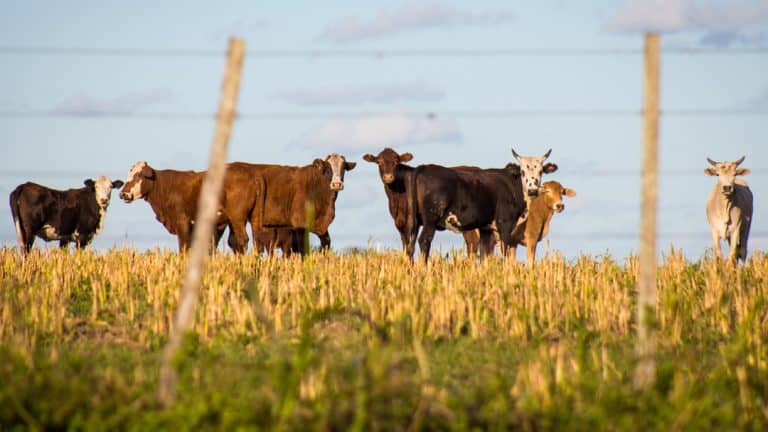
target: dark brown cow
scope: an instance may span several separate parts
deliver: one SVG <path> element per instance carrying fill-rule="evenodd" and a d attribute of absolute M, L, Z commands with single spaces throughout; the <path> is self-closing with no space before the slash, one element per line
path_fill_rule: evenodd
<path fill-rule="evenodd" d="M 200 191 L 205 174 L 205 172 L 167 170 L 160 170 L 152 168 L 146 161 L 139 161 L 129 171 L 126 182 L 119 196 L 128 204 L 138 199 L 143 199 L 149 203 L 158 221 L 172 234 L 177 236 L 179 251 L 183 252 L 187 250 L 191 244 Z M 214 242 L 217 243 L 226 226 L 228 221 L 225 213 L 220 208 L 217 217 Z M 231 176 L 228 171 L 225 178 Z M 230 234 L 230 242 L 234 238 Z"/>
<path fill-rule="evenodd" d="M 225 206 L 225 211 L 234 230 L 245 230 L 245 222 L 250 221 L 254 238 L 260 237 L 263 228 L 291 228 L 295 230 L 294 235 L 301 240 L 296 242 L 294 251 L 302 254 L 306 253 L 304 240 L 307 232 L 314 232 L 320 239 L 322 248 L 326 249 L 330 247 L 331 239 L 327 229 L 335 217 L 335 203 L 339 191 L 343 190 L 345 172 L 355 168 L 355 162 L 347 162 L 343 156 L 333 153 L 325 159 L 316 159 L 312 164 L 301 167 L 237 162 L 229 164 L 229 170 L 237 169 L 247 174 L 254 186 L 253 193 L 241 194 L 239 201 L 240 209 L 232 209 L 229 197 Z M 225 188 L 229 194 L 230 189 L 239 187 L 237 183 L 225 182 Z"/>
<path fill-rule="evenodd" d="M 527 214 L 525 218 L 518 223 L 513 232 L 513 245 L 509 254 L 514 257 L 516 246 L 521 245 L 526 248 L 526 263 L 531 266 L 534 262 L 537 244 L 548 234 L 551 218 L 555 212 L 559 213 L 564 211 L 563 196 L 572 197 L 577 194 L 574 190 L 564 187 L 557 181 L 547 181 L 540 187 L 538 195 L 529 201 Z M 465 233 L 464 238 L 467 245 L 467 249 L 492 251 L 496 243 L 497 239 L 493 237 L 484 240 L 482 245 L 480 237 L 471 233 Z"/>
<path fill-rule="evenodd" d="M 363 159 L 378 166 L 380 175 L 388 201 L 389 212 L 400 235 L 403 249 L 409 258 L 413 259 L 416 238 L 420 224 L 415 207 L 415 194 L 413 190 L 415 183 L 414 178 L 415 168 L 404 164 L 412 160 L 413 155 L 408 153 L 399 154 L 391 148 L 385 148 L 378 155 L 364 154 Z"/>
<path fill-rule="evenodd" d="M 107 177 L 101 176 L 96 181 L 89 179 L 84 181 L 85 187 L 63 191 L 51 189 L 35 183 L 28 182 L 18 186 L 10 195 L 10 207 L 22 253 L 27 253 L 31 250 L 36 236 L 46 241 L 58 240 L 62 248 L 73 242 L 81 249 L 89 245 L 102 228 L 113 188 L 118 188 L 124 184 L 119 180 L 113 181 Z"/>

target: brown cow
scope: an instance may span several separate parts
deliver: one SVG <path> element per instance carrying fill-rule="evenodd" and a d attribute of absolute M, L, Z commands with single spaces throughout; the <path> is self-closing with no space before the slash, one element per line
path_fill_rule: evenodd
<path fill-rule="evenodd" d="M 149 203 L 153 210 L 158 221 L 172 234 L 177 236 L 179 251 L 183 252 L 188 249 L 192 240 L 193 229 L 197 212 L 198 200 L 205 172 L 166 170 L 156 170 L 143 160 L 135 164 L 129 171 L 126 182 L 120 193 L 120 198 L 129 203 L 138 199 L 143 199 Z M 217 217 L 214 242 L 217 243 L 227 224 L 227 217 L 220 209 L 217 213 Z"/>
<path fill-rule="evenodd" d="M 355 168 L 356 162 L 347 162 L 343 155 L 333 153 L 324 159 L 315 159 L 312 164 L 300 167 L 237 162 L 229 164 L 229 170 L 238 170 L 246 174 L 254 186 L 252 192 L 240 194 L 239 198 L 235 203 L 230 197 L 232 188 L 239 189 L 239 183 L 225 182 L 227 201 L 224 208 L 230 220 L 230 226 L 233 231 L 244 231 L 246 221 L 250 221 L 254 239 L 260 237 L 263 229 L 278 228 L 291 228 L 295 230 L 294 235 L 303 240 L 296 242 L 293 251 L 305 254 L 305 232 L 314 232 L 320 239 L 322 248 L 326 249 L 330 247 L 331 239 L 327 229 L 335 217 L 335 202 L 339 191 L 343 190 L 345 172 Z M 239 208 L 231 208 L 236 203 Z"/>
<path fill-rule="evenodd" d="M 36 236 L 46 241 L 58 240 L 60 247 L 65 248 L 69 242 L 74 242 L 81 249 L 89 245 L 102 228 L 112 189 L 121 187 L 124 183 L 119 180 L 113 181 L 107 177 L 101 176 L 96 181 L 89 179 L 84 181 L 85 187 L 63 191 L 51 189 L 35 183 L 28 182 L 18 186 L 10 195 L 10 207 L 22 253 L 26 254 L 31 250 Z"/>
<path fill-rule="evenodd" d="M 404 252 L 412 261 L 414 252 L 416 239 L 420 225 L 415 207 L 414 175 L 416 169 L 403 163 L 413 160 L 413 155 L 409 153 L 399 154 L 391 148 L 385 148 L 378 155 L 366 154 L 362 158 L 368 162 L 377 164 L 388 202 L 389 211 L 400 236 Z"/>
<path fill-rule="evenodd" d="M 288 228 L 264 228 L 254 235 L 253 244 L 254 250 L 258 253 L 264 252 L 270 256 L 274 255 L 275 250 L 279 248 L 282 252 L 284 256 L 288 256 L 293 252 L 298 251 L 298 240 L 294 229 Z"/>
<path fill-rule="evenodd" d="M 526 263 L 531 266 L 535 260 L 536 245 L 548 234 L 549 226 L 554 212 L 562 212 L 565 206 L 561 197 L 565 196 L 572 197 L 577 194 L 574 190 L 564 187 L 557 181 L 547 181 L 539 189 L 539 194 L 529 202 L 528 207 L 527 217 L 519 222 L 513 232 L 513 245 L 510 255 L 514 258 L 517 245 L 526 246 Z M 463 235 L 468 249 L 493 251 L 496 241 L 495 237 L 481 245 L 481 239 L 473 231 Z"/>

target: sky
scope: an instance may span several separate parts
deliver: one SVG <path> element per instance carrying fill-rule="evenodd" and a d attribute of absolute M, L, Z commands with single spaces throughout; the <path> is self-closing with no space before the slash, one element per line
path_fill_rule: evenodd
<path fill-rule="evenodd" d="M 756 198 L 749 251 L 768 248 L 768 207 L 763 203 L 768 181 L 768 1 L 635 0 L 510 2 L 506 1 L 221 1 L 111 2 L 76 1 L 4 1 L 0 9 L 0 193 L 6 196 L 18 185 L 29 180 L 57 189 L 80 187 L 84 179 L 104 175 L 123 180 L 134 162 L 144 160 L 157 169 L 205 169 L 211 144 L 228 37 L 242 37 L 249 51 L 244 67 L 237 120 L 229 145 L 229 161 L 302 165 L 336 151 L 359 164 L 346 177 L 330 232 L 335 250 L 353 247 L 400 248 L 376 166 L 360 159 L 387 146 L 415 155 L 412 164 L 473 165 L 498 168 L 513 160 L 511 148 L 523 155 L 540 155 L 552 148 L 550 160 L 561 168 L 549 177 L 578 192 L 552 220 L 550 234 L 538 251 L 558 251 L 567 257 L 609 254 L 620 259 L 638 250 L 642 118 L 643 31 L 660 31 L 662 40 L 661 81 L 659 250 L 666 253 L 672 245 L 694 260 L 712 247 L 704 207 L 716 180 L 703 174 L 707 159 L 734 160 L 745 154 L 746 178 Z M 176 248 L 176 241 L 156 220 L 147 202 L 122 203 L 114 192 L 103 231 L 92 245 L 97 250 L 126 245 L 141 248 Z M 8 205 L 0 205 L 0 245 L 15 245 L 15 235 Z M 436 236 L 434 246 L 445 250 L 462 245 L 460 236 L 445 231 Z M 454 50 L 468 53 L 510 51 L 515 55 L 428 55 L 436 50 Z M 311 52 L 382 53 L 381 55 L 324 56 Z M 81 55 L 71 49 L 100 49 L 101 55 Z M 412 55 L 387 55 L 391 50 Z M 530 111 L 549 115 L 519 115 Z"/>

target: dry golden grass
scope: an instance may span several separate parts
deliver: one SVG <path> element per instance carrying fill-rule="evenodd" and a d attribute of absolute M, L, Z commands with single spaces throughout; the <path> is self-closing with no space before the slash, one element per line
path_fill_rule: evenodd
<path fill-rule="evenodd" d="M 458 252 L 445 259 L 433 259 L 430 265 L 411 264 L 399 253 L 369 253 L 343 255 L 313 254 L 303 260 L 217 254 L 212 258 L 204 277 L 194 331 L 203 347 L 222 340 L 268 341 L 280 338 L 297 341 L 310 320 L 312 337 L 327 342 L 332 350 L 354 350 L 362 343 L 370 351 L 378 333 L 414 357 L 421 402 L 416 406 L 420 417 L 427 404 L 439 419 L 457 415 L 448 408 L 451 392 L 447 384 L 438 382 L 459 373 L 450 368 L 464 354 L 458 349 L 445 358 L 436 342 L 491 344 L 500 352 L 521 351 L 505 374 L 509 380 L 502 392 L 517 402 L 518 411 L 531 406 L 539 412 L 553 409 L 567 396 L 572 410 L 594 404 L 581 390 L 587 378 L 598 381 L 597 388 L 625 385 L 633 360 L 626 355 L 634 337 L 634 286 L 638 268 L 635 258 L 620 264 L 608 258 L 582 257 L 571 262 L 554 255 L 530 268 L 495 258 L 476 263 Z M 24 260 L 11 248 L 0 249 L 0 341 L 34 368 L 35 355 L 42 350 L 49 359 L 74 346 L 118 347 L 155 356 L 172 322 L 185 263 L 182 255 L 161 251 L 111 250 L 103 253 L 46 251 L 34 253 Z M 768 388 L 768 256 L 756 252 L 745 266 L 736 267 L 713 261 L 687 262 L 679 251 L 670 250 L 658 271 L 659 298 L 655 324 L 661 356 L 669 355 L 672 363 L 681 361 L 674 352 L 712 353 L 701 366 L 671 371 L 668 398 L 688 398 L 709 365 L 719 365 L 739 396 L 739 412 L 751 421 L 768 422 L 765 396 L 758 393 Z M 333 361 L 326 359 L 306 371 L 296 383 L 299 400 L 314 401 L 333 392 L 339 377 L 333 377 Z M 475 376 L 496 376 L 503 359 L 473 365 Z M 370 364 L 372 376 L 398 383 L 396 369 Z M 258 358 L 255 348 L 248 348 L 245 356 Z"/>

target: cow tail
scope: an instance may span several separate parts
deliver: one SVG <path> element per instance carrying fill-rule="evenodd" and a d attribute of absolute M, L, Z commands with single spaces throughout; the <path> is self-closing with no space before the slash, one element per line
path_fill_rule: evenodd
<path fill-rule="evenodd" d="M 266 182 L 263 175 L 258 175 L 255 180 L 256 190 L 256 196 L 255 205 L 252 214 L 251 225 L 254 232 L 254 238 L 263 230 L 264 212 L 266 204 Z"/>
<path fill-rule="evenodd" d="M 21 193 L 21 187 L 18 187 L 11 192 L 9 202 L 12 216 L 17 236 L 17 239 L 22 250 L 24 252 L 26 245 L 26 240 L 24 236 L 23 223 L 20 212 L 18 203 Z"/>
<path fill-rule="evenodd" d="M 417 229 L 418 227 L 418 218 L 417 211 L 418 213 L 417 194 L 417 181 L 416 183 L 417 175 L 416 176 L 417 171 L 415 168 L 409 172 L 406 179 L 406 190 L 408 214 L 408 219 L 407 223 L 409 239 L 410 243 L 415 243 L 415 238 L 410 238 Z"/>

